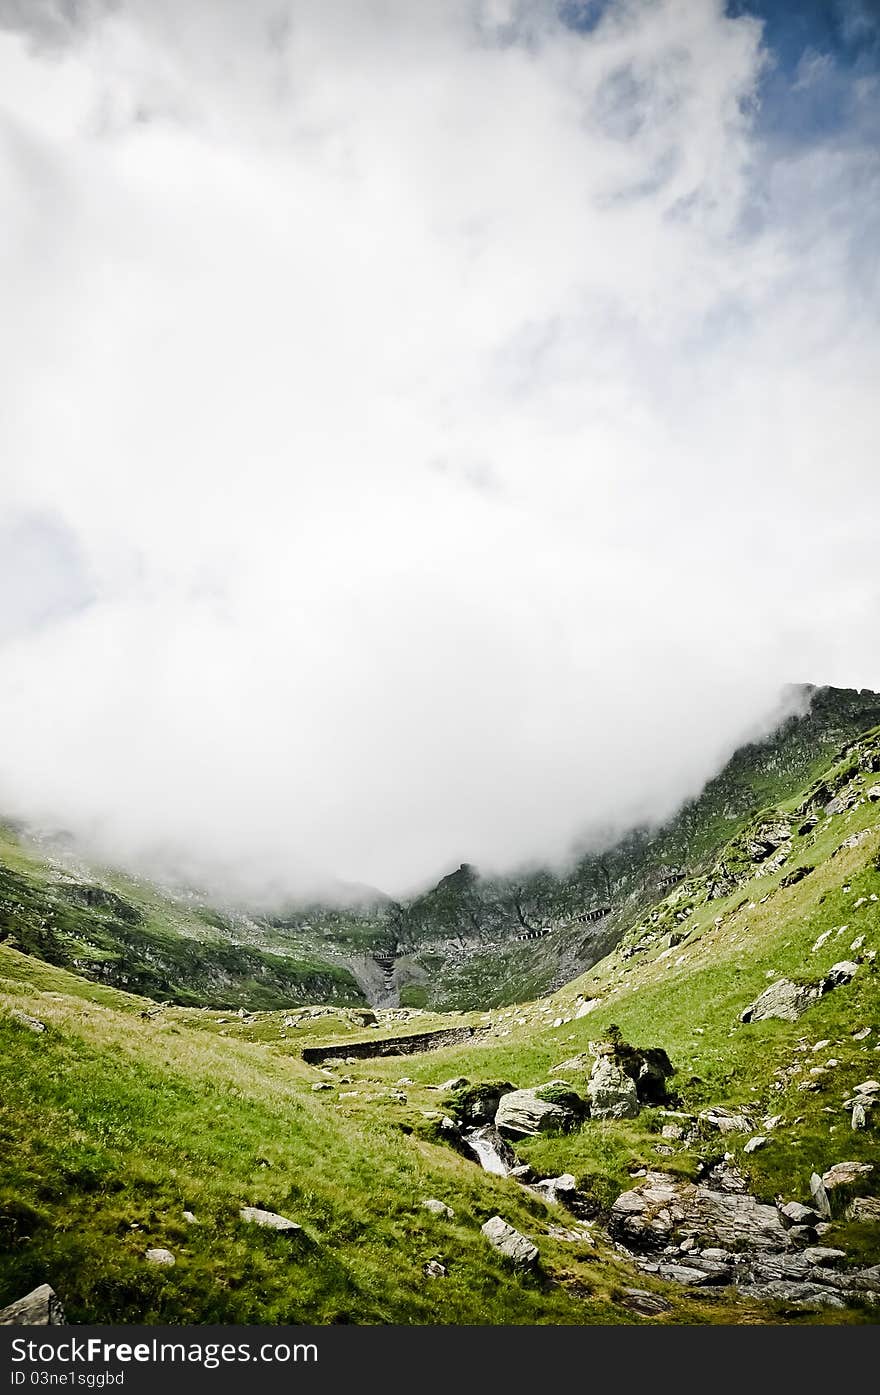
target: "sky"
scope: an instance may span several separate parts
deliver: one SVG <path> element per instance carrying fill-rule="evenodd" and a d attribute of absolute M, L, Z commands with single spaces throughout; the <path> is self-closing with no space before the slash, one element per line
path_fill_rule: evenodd
<path fill-rule="evenodd" d="M 778 721 L 782 686 L 805 681 L 880 689 L 878 225 L 880 221 L 880 8 L 875 0 L 601 0 L 115 0 L 0 0 L 0 810 L 42 826 L 69 829 L 100 856 L 144 869 L 173 864 L 251 896 L 328 894 L 338 878 L 405 895 L 466 860 L 492 872 L 563 859 L 641 820 L 662 820 L 697 790 L 739 743 Z"/>

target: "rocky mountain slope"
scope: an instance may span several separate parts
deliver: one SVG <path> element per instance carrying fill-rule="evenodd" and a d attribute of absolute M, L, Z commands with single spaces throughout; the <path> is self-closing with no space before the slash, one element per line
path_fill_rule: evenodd
<path fill-rule="evenodd" d="M 457 1009 L 501 1005 L 546 993 L 577 977 L 613 947 L 645 911 L 679 882 L 703 873 L 720 847 L 760 808 L 788 796 L 821 769 L 835 751 L 880 720 L 880 695 L 865 691 L 803 688 L 796 693 L 795 713 L 765 739 L 742 747 L 702 792 L 661 829 L 637 828 L 599 853 L 584 855 L 566 874 L 534 869 L 520 876 L 488 878 L 466 864 L 441 879 L 436 887 L 404 905 L 367 890 L 344 906 L 311 905 L 279 908 L 271 914 L 244 906 L 218 905 L 210 895 L 84 865 L 62 840 L 29 836 L 26 830 L 0 829 L 0 939 L 100 981 L 163 1000 L 207 1006 L 262 1008 L 309 1002 Z"/>
<path fill-rule="evenodd" d="M 880 970 L 880 734 L 865 733 L 797 788 L 753 814 L 693 872 L 636 915 L 618 944 L 574 983 L 517 1006 L 443 1015 L 405 1008 L 370 1010 L 328 1005 L 255 1012 L 159 1006 L 0 944 L 0 1049 L 9 1068 L 0 1103 L 4 1158 L 0 1182 L 0 1306 L 29 1297 L 47 1321 L 60 1303 L 71 1321 L 581 1323 L 873 1322 L 880 1302 Z"/>

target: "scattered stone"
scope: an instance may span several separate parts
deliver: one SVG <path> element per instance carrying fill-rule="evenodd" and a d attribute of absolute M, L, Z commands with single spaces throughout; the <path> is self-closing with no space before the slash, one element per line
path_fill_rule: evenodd
<path fill-rule="evenodd" d="M 868 1026 L 857 1031 L 852 1034 L 852 1039 L 856 1041 L 864 1040 L 871 1034 L 872 1028 Z"/>
<path fill-rule="evenodd" d="M 581 1019 L 599 1007 L 602 1000 L 599 998 L 593 998 L 585 1001 L 580 1005 L 574 1015 L 576 1019 Z"/>
<path fill-rule="evenodd" d="M 745 1145 L 743 1150 L 745 1154 L 752 1154 L 765 1146 L 768 1141 L 767 1137 L 762 1135 L 751 1137 Z"/>
<path fill-rule="evenodd" d="M 509 1225 L 500 1216 L 495 1215 L 482 1225 L 481 1231 L 488 1241 L 504 1256 L 512 1261 L 515 1266 L 529 1268 L 537 1263 L 539 1252 L 533 1242 Z"/>
<path fill-rule="evenodd" d="M 257 1207 L 245 1206 L 240 1209 L 240 1218 L 247 1223 L 284 1233 L 289 1234 L 302 1232 L 302 1227 L 298 1224 L 281 1215 Z"/>
<path fill-rule="evenodd" d="M 871 1095 L 880 1093 L 880 1082 L 870 1079 L 854 1086 L 857 1094 Z"/>
<path fill-rule="evenodd" d="M 311 1089 L 314 1092 L 319 1092 L 332 1090 L 335 1087 L 328 1081 L 320 1081 L 312 1084 Z"/>
<path fill-rule="evenodd" d="M 427 1262 L 423 1267 L 424 1277 L 433 1278 L 447 1277 L 448 1270 L 439 1260 L 433 1259 Z"/>
<path fill-rule="evenodd" d="M 38 1019 L 14 1007 L 10 1012 L 11 1017 L 29 1030 L 37 1034 L 44 1033 L 47 1029 L 46 1024 Z"/>
<path fill-rule="evenodd" d="M 863 1129 L 867 1126 L 867 1113 L 864 1103 L 857 1101 L 852 1105 L 851 1124 L 851 1130 L 856 1131 Z"/>
<path fill-rule="evenodd" d="M 151 1248 L 146 1251 L 145 1257 L 147 1262 L 152 1265 L 160 1267 L 171 1267 L 175 1265 L 176 1261 L 174 1255 L 168 1250 L 164 1248 Z"/>
<path fill-rule="evenodd" d="M 42 1284 L 23 1297 L 0 1310 L 0 1325 L 32 1326 L 41 1325 L 64 1325 L 66 1321 L 62 1305 L 55 1292 L 49 1284 Z"/>
<path fill-rule="evenodd" d="M 732 1111 L 720 1106 L 714 1106 L 700 1112 L 698 1116 L 700 1121 L 723 1134 L 749 1132 L 752 1126 L 751 1122 L 747 1115 L 743 1112 Z"/>
<path fill-rule="evenodd" d="M 566 1173 L 559 1176 L 540 1180 L 534 1184 L 534 1190 L 538 1191 L 549 1204 L 569 1203 L 574 1199 L 577 1193 L 577 1186 L 575 1176 Z"/>
<path fill-rule="evenodd" d="M 764 1118 L 762 1122 L 764 1129 L 770 1132 L 777 1128 L 783 1121 L 784 1116 L 780 1115 L 769 1115 Z"/>
<path fill-rule="evenodd" d="M 457 1077 L 452 1077 L 434 1088 L 442 1092 L 456 1092 L 469 1086 L 469 1081 L 466 1077 L 461 1076 Z"/>
<path fill-rule="evenodd" d="M 440 1200 L 435 1198 L 429 1198 L 422 1202 L 422 1207 L 435 1215 L 451 1220 L 454 1216 L 454 1210 Z"/>
<path fill-rule="evenodd" d="M 185 1222 L 190 1225 L 198 1225 L 199 1223 L 197 1218 L 193 1212 L 189 1210 L 184 1210 L 182 1214 Z"/>

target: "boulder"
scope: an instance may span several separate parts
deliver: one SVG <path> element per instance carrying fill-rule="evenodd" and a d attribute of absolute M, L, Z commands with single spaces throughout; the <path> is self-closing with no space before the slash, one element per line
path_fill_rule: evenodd
<path fill-rule="evenodd" d="M 443 1082 L 434 1088 L 442 1092 L 456 1092 L 469 1086 L 469 1081 L 466 1077 L 460 1076 L 458 1077 L 453 1077 Z"/>
<path fill-rule="evenodd" d="M 515 1090 L 503 1095 L 499 1101 L 495 1118 L 496 1129 L 509 1137 L 523 1137 L 570 1129 L 577 1121 L 577 1114 L 569 1107 L 544 1099 L 534 1090 Z"/>
<path fill-rule="evenodd" d="M 482 1225 L 481 1231 L 492 1246 L 517 1267 L 530 1268 L 537 1263 L 539 1255 L 538 1249 L 530 1240 L 504 1221 L 500 1216 L 495 1215 Z"/>
<path fill-rule="evenodd" d="M 846 1258 L 845 1252 L 839 1249 L 821 1246 L 807 1247 L 803 1252 L 804 1259 L 810 1264 L 816 1266 L 826 1266 L 833 1265 Z"/>
<path fill-rule="evenodd" d="M 433 1259 L 426 1262 L 422 1269 L 426 1278 L 438 1278 L 447 1276 L 447 1269 L 439 1260 Z"/>
<path fill-rule="evenodd" d="M 779 978 L 767 988 L 750 1004 L 740 1013 L 740 1021 L 747 1023 L 770 1019 L 778 1019 L 795 1022 L 819 995 L 819 990 L 815 987 L 798 985 L 786 978 Z"/>
<path fill-rule="evenodd" d="M 464 1123 L 477 1125 L 491 1123 L 495 1120 L 500 1100 L 506 1095 L 516 1092 L 514 1086 L 508 1082 L 482 1082 L 460 1090 L 456 1102 L 458 1114 Z"/>
<path fill-rule="evenodd" d="M 758 1135 L 749 1139 L 745 1145 L 743 1150 L 745 1154 L 751 1154 L 765 1146 L 768 1140 L 765 1135 Z"/>
<path fill-rule="evenodd" d="M 65 1325 L 65 1316 L 62 1306 L 54 1290 L 47 1284 L 42 1284 L 25 1296 L 0 1310 L 0 1325 L 20 1325 L 25 1326 L 48 1325 Z"/>
<path fill-rule="evenodd" d="M 611 1055 L 600 1055 L 595 1061 L 587 1088 L 591 1118 L 596 1119 L 627 1119 L 637 1117 L 640 1107 L 636 1084 Z"/>
<path fill-rule="evenodd" d="M 298 1224 L 279 1214 L 255 1207 L 245 1206 L 240 1209 L 240 1218 L 246 1223 L 288 1234 L 301 1233 L 303 1228 Z"/>

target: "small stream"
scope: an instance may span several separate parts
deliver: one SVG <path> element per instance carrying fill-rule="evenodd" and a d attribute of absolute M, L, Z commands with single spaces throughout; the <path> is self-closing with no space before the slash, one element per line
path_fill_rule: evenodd
<path fill-rule="evenodd" d="M 513 1167 L 517 1166 L 517 1158 L 512 1149 L 490 1123 L 479 1127 L 472 1128 L 462 1134 L 462 1138 L 467 1147 L 475 1156 L 484 1170 L 497 1176 L 508 1176 Z"/>

